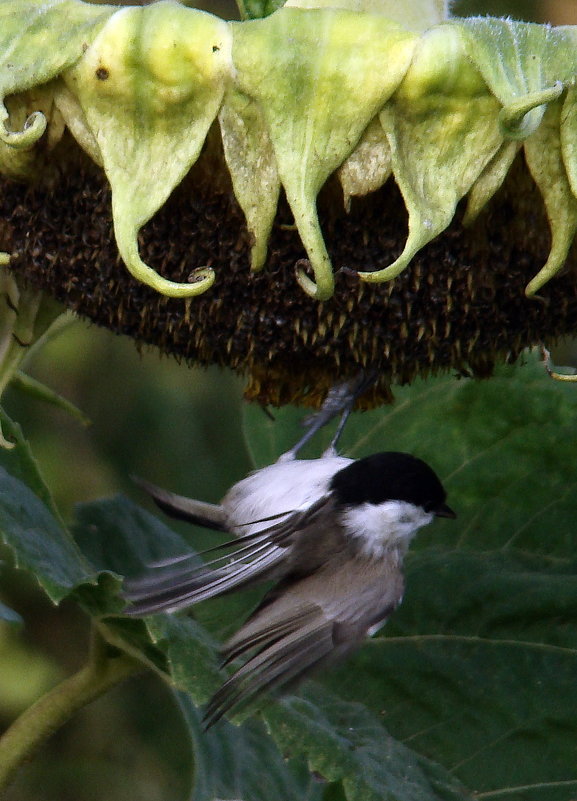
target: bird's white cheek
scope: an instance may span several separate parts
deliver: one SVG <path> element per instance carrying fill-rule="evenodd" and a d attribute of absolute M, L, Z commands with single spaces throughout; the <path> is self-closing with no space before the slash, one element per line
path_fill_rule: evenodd
<path fill-rule="evenodd" d="M 342 516 L 341 521 L 345 529 L 350 536 L 356 539 L 363 553 L 374 558 L 379 558 L 383 556 L 393 548 L 399 549 L 403 553 L 419 528 L 431 522 L 433 515 L 412 504 L 401 501 L 389 501 L 378 505 L 367 503 L 357 507 L 347 509 Z"/>

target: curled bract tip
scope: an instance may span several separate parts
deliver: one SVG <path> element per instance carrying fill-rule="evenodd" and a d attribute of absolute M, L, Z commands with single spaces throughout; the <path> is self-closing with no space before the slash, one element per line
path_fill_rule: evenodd
<path fill-rule="evenodd" d="M 570 373 L 559 373 L 556 369 L 552 359 L 550 351 L 543 345 L 541 347 L 541 352 L 545 368 L 546 371 L 550 378 L 559 381 L 569 383 L 577 383 L 577 373 L 574 372 Z"/>
<path fill-rule="evenodd" d="M 558 244 L 554 243 L 550 256 L 543 268 L 539 271 L 525 287 L 525 297 L 533 299 L 542 300 L 536 293 L 552 278 L 557 274 L 564 264 L 568 250 L 571 244 L 572 239 Z"/>
<path fill-rule="evenodd" d="M 564 88 L 562 81 L 557 81 L 554 85 L 545 89 L 528 94 L 504 106 L 499 114 L 499 123 L 503 136 L 508 139 L 521 140 L 525 139 L 537 130 L 540 125 L 548 104 L 559 98 Z"/>
<path fill-rule="evenodd" d="M 194 269 L 189 273 L 188 282 L 175 282 L 161 276 L 151 267 L 142 260 L 139 253 L 137 236 L 140 226 L 125 216 L 117 215 L 113 213 L 115 234 L 118 248 L 121 257 L 128 270 L 134 278 L 150 287 L 164 296 L 174 298 L 186 298 L 198 296 L 210 288 L 216 279 L 212 268 L 205 266 Z"/>
<path fill-rule="evenodd" d="M 45 115 L 39 111 L 35 111 L 27 118 L 22 131 L 9 131 L 6 127 L 6 122 L 8 118 L 8 114 L 6 112 L 0 120 L 0 140 L 11 147 L 17 149 L 23 149 L 32 147 L 41 137 L 45 132 L 47 125 L 47 121 Z"/>
<path fill-rule="evenodd" d="M 198 289 L 198 293 L 202 293 L 212 286 L 215 280 L 215 273 L 213 269 L 207 266 L 196 268 L 188 275 L 188 283 Z"/>
<path fill-rule="evenodd" d="M 315 273 L 316 282 L 307 276 L 304 267 L 303 263 L 310 265 L 309 260 L 302 260 L 295 266 L 295 273 L 297 281 L 303 290 L 311 297 L 317 300 L 322 301 L 330 299 L 334 293 L 334 277 L 331 269 L 322 272 L 321 274 Z"/>
<path fill-rule="evenodd" d="M 359 279 L 368 283 L 383 283 L 394 279 L 400 275 L 408 264 L 408 260 L 404 259 L 399 259 L 387 267 L 380 270 L 370 271 L 356 271 L 355 274 Z"/>
<path fill-rule="evenodd" d="M 135 278 L 166 297 L 177 298 L 185 298 L 194 297 L 202 294 L 212 286 L 215 280 L 215 273 L 211 268 L 205 267 L 194 270 L 188 282 L 184 283 L 174 282 L 164 278 L 142 262 L 138 265 L 127 264 L 129 270 Z"/>
<path fill-rule="evenodd" d="M 544 268 L 525 286 L 525 297 L 532 299 L 538 299 L 537 293 L 547 281 L 548 277 L 545 275 L 543 275 L 545 268 Z"/>
<path fill-rule="evenodd" d="M 0 429 L 0 449 L 9 450 L 15 449 L 16 443 L 11 441 L 6 438 Z"/>
<path fill-rule="evenodd" d="M 210 288 L 215 280 L 215 271 L 208 267 L 197 268 L 190 273 L 188 282 L 175 282 L 161 276 L 141 259 L 138 253 L 136 234 L 131 238 L 125 240 L 123 231 L 116 226 L 117 242 L 121 256 L 127 268 L 134 278 L 150 287 L 164 296 L 174 298 L 186 298 L 198 296 Z"/>

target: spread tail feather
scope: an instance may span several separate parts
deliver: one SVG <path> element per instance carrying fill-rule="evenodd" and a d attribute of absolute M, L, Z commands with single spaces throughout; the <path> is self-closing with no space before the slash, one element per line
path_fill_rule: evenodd
<path fill-rule="evenodd" d="M 172 518 L 181 520 L 207 528 L 219 531 L 227 531 L 224 512 L 221 506 L 200 501 L 175 494 L 153 484 L 136 476 L 132 476 L 133 481 L 145 491 L 162 511 Z"/>

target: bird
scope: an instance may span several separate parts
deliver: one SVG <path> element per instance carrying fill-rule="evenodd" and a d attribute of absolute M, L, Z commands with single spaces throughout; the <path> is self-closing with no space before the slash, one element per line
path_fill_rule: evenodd
<path fill-rule="evenodd" d="M 211 558 L 200 566 L 197 552 L 165 561 L 140 576 L 125 580 L 126 615 L 137 616 L 181 610 L 204 600 L 267 582 L 273 582 L 258 605 L 222 648 L 223 667 L 242 661 L 209 701 L 203 721 L 207 729 L 224 716 L 234 715 L 268 695 L 289 691 L 312 672 L 347 656 L 381 628 L 402 600 L 404 591 L 403 559 L 416 532 L 436 517 L 456 518 L 454 511 L 446 504 L 446 492 L 438 476 L 427 463 L 411 454 L 393 451 L 380 452 L 357 459 L 340 456 L 332 449 L 317 459 L 286 458 L 254 471 L 231 487 L 220 504 L 211 504 L 174 494 L 143 480 L 138 481 L 162 511 L 173 517 L 232 535 L 230 540 L 203 553 Z"/>

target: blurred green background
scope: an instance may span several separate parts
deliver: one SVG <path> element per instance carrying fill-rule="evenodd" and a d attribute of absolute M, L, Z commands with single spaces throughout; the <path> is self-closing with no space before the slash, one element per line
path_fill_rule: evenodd
<path fill-rule="evenodd" d="M 5 397 L 6 411 L 22 425 L 46 479 L 64 516 L 69 519 L 75 503 L 123 492 L 146 506 L 145 500 L 129 478 L 134 473 L 179 491 L 210 500 L 218 500 L 232 482 L 250 469 L 239 422 L 242 384 L 235 376 L 216 370 L 193 370 L 150 351 L 139 354 L 132 341 L 77 321 L 42 351 L 37 361 L 26 366 L 29 372 L 77 404 L 93 422 L 87 428 L 63 412 L 12 390 Z M 161 682 L 149 676 L 127 683 L 91 706 L 55 736 L 35 761 L 24 770 L 6 798 L 38 801 L 110 799 L 176 799 L 185 797 L 188 753 L 186 735 L 167 736 L 167 728 L 181 725 L 171 698 Z M 89 623 L 72 603 L 55 610 L 30 580 L 18 571 L 3 569 L 0 598 L 25 619 L 20 630 L 0 621 L 0 729 L 59 679 L 79 669 L 86 656 Z"/>
<path fill-rule="evenodd" d="M 28 372 L 79 406 L 93 423 L 86 427 L 65 413 L 10 390 L 4 400 L 8 413 L 20 422 L 65 518 L 76 503 L 122 492 L 140 503 L 147 504 L 129 478 L 135 473 L 172 490 L 211 501 L 218 500 L 230 485 L 251 468 L 241 429 L 242 379 L 224 371 L 192 369 L 148 350 L 139 353 L 132 342 L 76 320 L 27 367 Z M 143 674 L 91 705 L 51 738 L 34 762 L 24 768 L 6 797 L 7 801 L 165 801 L 185 798 L 189 766 L 186 735 L 168 692 L 159 680 Z M 79 668 L 86 657 L 88 622 L 76 608 L 65 603 L 55 611 L 31 580 L 4 565 L 1 576 L 0 599 L 16 610 L 25 621 L 20 629 L 0 621 L 0 729 L 61 678 Z M 559 24 L 577 24 L 577 4 L 572 0 L 462 0 L 453 4 L 453 12 L 462 15 L 485 13 Z M 227 18 L 236 16 L 233 5 L 209 5 Z M 183 526 L 178 528 L 186 537 L 191 533 Z"/>

